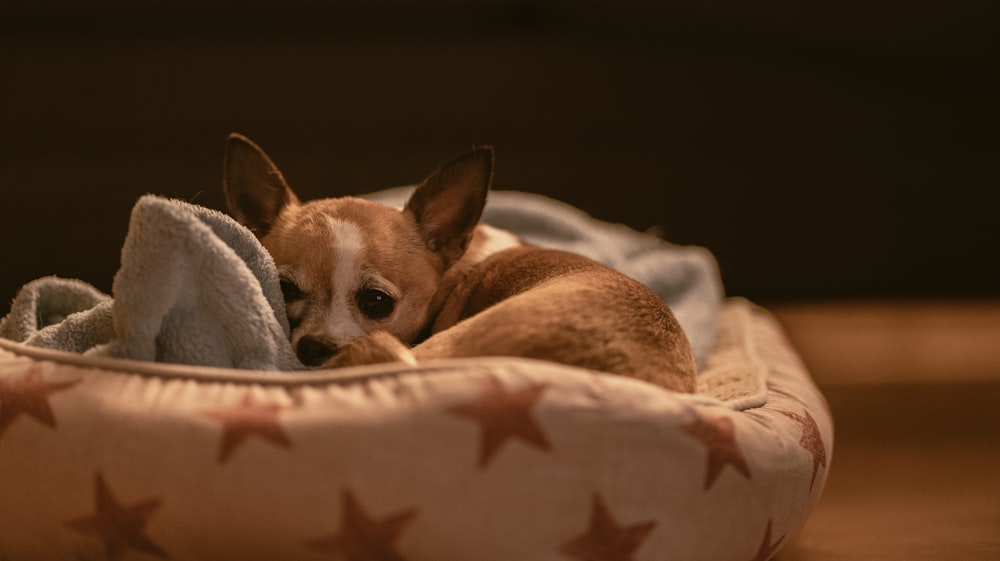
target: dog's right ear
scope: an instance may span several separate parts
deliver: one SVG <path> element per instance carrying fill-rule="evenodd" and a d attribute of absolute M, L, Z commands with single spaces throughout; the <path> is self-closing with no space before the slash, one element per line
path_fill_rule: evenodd
<path fill-rule="evenodd" d="M 237 133 L 231 133 L 228 138 L 225 156 L 223 186 L 229 213 L 239 222 L 250 229 L 258 237 L 262 237 L 267 233 L 282 210 L 290 204 L 298 204 L 298 199 L 288 186 L 282 174 L 263 150 L 248 138 Z"/>

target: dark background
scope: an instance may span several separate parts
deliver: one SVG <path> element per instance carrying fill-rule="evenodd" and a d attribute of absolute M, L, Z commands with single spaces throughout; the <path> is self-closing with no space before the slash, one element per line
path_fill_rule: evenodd
<path fill-rule="evenodd" d="M 536 191 L 567 201 L 600 218 L 645 229 L 655 226 L 671 241 L 707 246 L 718 256 L 728 293 L 767 302 L 860 298 L 992 298 L 1000 295 L 994 196 L 1000 181 L 998 26 L 994 0 L 957 0 L 932 7 L 904 2 L 748 3 L 731 1 L 434 1 L 414 6 L 397 0 L 328 4 L 296 0 L 279 3 L 97 0 L 89 2 L 25 2 L 0 8 L 0 162 L 2 181 L 0 239 L 4 239 L 0 299 L 8 301 L 23 283 L 48 274 L 80 278 L 110 292 L 132 204 L 146 191 L 222 209 L 221 168 L 225 135 L 234 130 L 250 135 L 271 154 L 299 194 L 312 199 L 341 189 L 358 193 L 418 181 L 437 164 L 477 143 L 494 143 L 497 153 L 496 188 Z"/>

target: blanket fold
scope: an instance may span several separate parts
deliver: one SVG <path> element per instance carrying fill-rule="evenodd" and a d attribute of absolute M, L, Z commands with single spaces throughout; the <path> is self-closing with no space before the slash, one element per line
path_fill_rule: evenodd
<path fill-rule="evenodd" d="M 304 368 L 292 351 L 277 271 L 271 257 L 250 231 L 223 213 L 181 201 L 146 194 L 134 206 L 122 251 L 121 266 L 114 280 L 112 297 L 79 280 L 45 277 L 26 284 L 17 294 L 6 317 L 0 320 L 0 337 L 36 346 L 94 355 L 150 361 L 259 370 L 299 370 Z M 686 332 L 700 366 L 712 345 L 723 292 L 716 262 L 705 248 L 673 245 L 623 226 L 599 221 L 570 206 L 536 195 L 500 191 L 492 193 L 484 215 L 484 222 L 509 231 L 534 244 L 577 252 L 617 269 L 651 287 L 669 305 Z M 399 188 L 372 194 L 367 197 L 400 207 L 412 188 Z"/>
<path fill-rule="evenodd" d="M 28 284 L 19 292 L 8 315 L 0 323 L 0 336 L 33 345 L 101 356 L 196 365 L 267 370 L 295 370 L 305 368 L 295 356 L 288 341 L 290 335 L 274 262 L 251 233 L 225 214 L 185 202 L 146 195 L 134 205 L 122 251 L 121 266 L 113 282 L 113 299 L 80 281 L 47 277 Z M 60 313 L 66 317 L 61 321 L 53 321 Z"/>

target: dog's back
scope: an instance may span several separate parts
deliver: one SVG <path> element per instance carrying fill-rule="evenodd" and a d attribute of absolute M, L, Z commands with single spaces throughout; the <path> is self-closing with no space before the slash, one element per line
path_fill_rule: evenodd
<path fill-rule="evenodd" d="M 661 299 L 646 286 L 612 269 L 577 254 L 529 246 L 501 250 L 467 270 L 456 273 L 444 283 L 447 295 L 433 324 L 432 335 L 412 350 L 418 361 L 434 358 L 493 355 L 514 356 L 543 359 L 580 367 L 638 378 L 678 391 L 692 392 L 695 386 L 696 366 L 688 341 L 673 315 Z"/>

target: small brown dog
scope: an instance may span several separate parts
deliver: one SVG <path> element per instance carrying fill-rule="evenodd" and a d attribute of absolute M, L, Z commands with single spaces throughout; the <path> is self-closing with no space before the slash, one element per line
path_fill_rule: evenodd
<path fill-rule="evenodd" d="M 696 368 L 689 342 L 668 307 L 646 286 L 605 266 L 575 254 L 525 245 L 509 233 L 478 224 L 492 179 L 493 148 L 481 146 L 444 164 L 418 186 L 402 210 L 352 197 L 328 198 L 301 204 L 267 154 L 247 138 L 232 133 L 227 144 L 224 186 L 229 212 L 257 235 L 277 264 L 292 331 L 292 345 L 303 364 L 320 368 L 393 361 L 414 362 L 437 358 L 503 356 L 536 358 L 643 379 L 676 391 L 694 391 Z"/>

